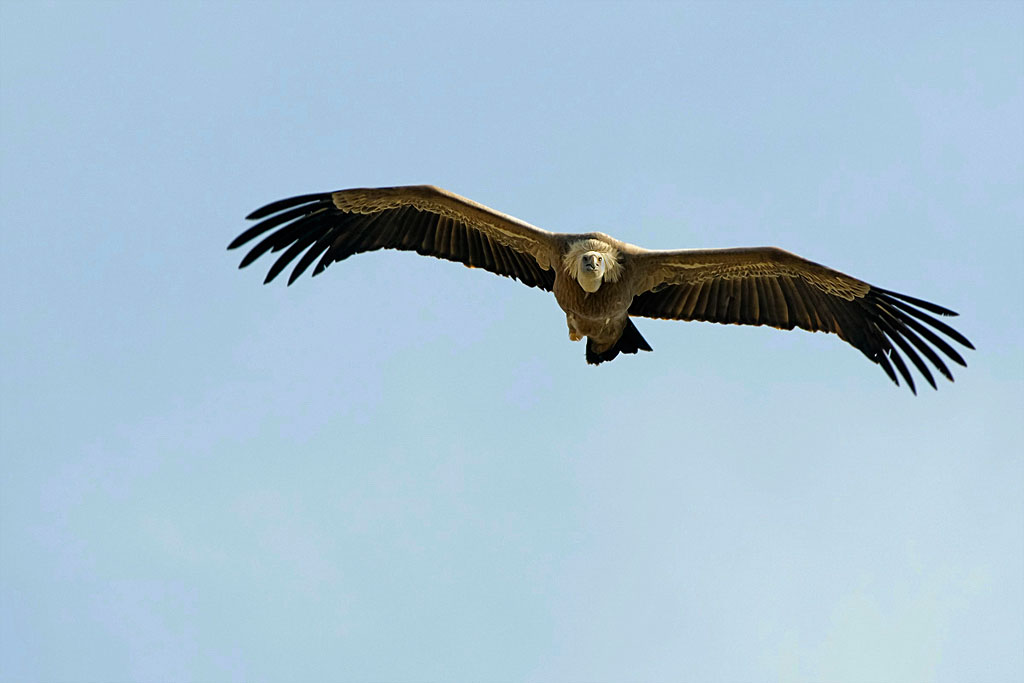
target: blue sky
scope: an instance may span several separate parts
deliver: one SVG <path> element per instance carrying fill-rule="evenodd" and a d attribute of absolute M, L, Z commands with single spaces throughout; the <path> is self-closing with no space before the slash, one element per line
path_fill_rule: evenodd
<path fill-rule="evenodd" d="M 0 447 L 0 680 L 67 681 L 351 680 L 1012 681 L 1024 678 L 1024 352 L 1024 10 L 1019 3 L 375 4 L 80 3 L 0 4 L 0 222 L 3 232 Z M 650 248 L 777 245 L 881 286 L 960 310 L 956 324 L 977 346 L 953 383 L 914 397 L 836 337 L 762 329 L 638 320 L 655 352 L 589 368 L 551 295 L 451 263 L 388 251 L 357 257 L 291 287 L 261 285 L 267 263 L 238 272 L 239 253 L 224 251 L 249 211 L 273 199 L 306 192 L 405 183 L 437 184 L 552 231 L 601 231 Z"/>

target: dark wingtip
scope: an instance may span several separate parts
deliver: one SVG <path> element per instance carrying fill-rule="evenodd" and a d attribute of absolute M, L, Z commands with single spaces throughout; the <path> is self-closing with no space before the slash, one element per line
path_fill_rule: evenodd
<path fill-rule="evenodd" d="M 303 204 L 310 203 L 317 201 L 322 201 L 331 197 L 332 193 L 322 193 L 316 193 L 296 196 L 279 200 L 266 205 L 257 209 L 246 216 L 246 220 L 253 220 L 265 217 L 279 211 Z"/>
<path fill-rule="evenodd" d="M 258 250 L 254 249 L 247 253 L 245 257 L 241 261 L 238 267 L 241 269 L 246 267 L 256 260 L 262 253 Z"/>
<path fill-rule="evenodd" d="M 975 350 L 973 344 L 962 334 L 947 324 L 920 311 L 913 308 L 915 306 L 943 316 L 958 316 L 959 314 L 932 303 L 879 288 L 873 289 L 898 308 L 927 323 L 948 336 L 963 346 L 970 349 Z M 965 362 L 956 355 L 953 359 L 960 364 L 966 366 Z"/>
<path fill-rule="evenodd" d="M 948 317 L 958 317 L 959 313 L 939 305 L 921 299 L 896 292 L 876 287 L 871 288 L 880 293 L 897 298 L 936 314 Z"/>

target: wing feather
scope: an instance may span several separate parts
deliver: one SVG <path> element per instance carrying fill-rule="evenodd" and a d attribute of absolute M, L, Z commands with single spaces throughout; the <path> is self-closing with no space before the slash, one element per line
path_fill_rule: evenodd
<path fill-rule="evenodd" d="M 294 261 L 288 284 L 292 283 L 319 258 L 312 275 L 316 276 L 332 263 L 343 260 L 354 254 L 383 249 L 405 250 L 458 262 L 519 280 L 527 285 L 552 290 L 560 245 L 555 235 L 454 194 L 432 186 L 344 190 L 332 193 L 310 194 L 279 200 L 254 211 L 248 218 L 261 221 L 239 235 L 229 246 L 231 250 L 262 237 L 241 260 L 240 267 L 245 267 L 266 253 L 282 252 L 270 267 L 265 281 L 269 283 Z"/>
<path fill-rule="evenodd" d="M 322 195 L 318 193 L 295 196 L 279 200 L 266 205 L 250 213 L 246 218 L 250 220 L 255 220 L 301 205 L 307 204 L 319 199 Z"/>
<path fill-rule="evenodd" d="M 765 279 L 761 277 L 754 277 L 753 279 L 757 291 L 759 314 L 758 318 L 754 324 L 766 324 L 771 317 L 771 302 L 768 296 L 768 289 L 766 286 Z"/>
<path fill-rule="evenodd" d="M 786 304 L 795 325 L 805 329 L 811 329 L 814 327 L 805 303 L 806 293 L 802 291 L 797 282 L 790 278 L 786 278 L 779 281 L 780 288 L 786 301 Z"/>
<path fill-rule="evenodd" d="M 629 313 L 634 316 L 751 325 L 767 325 L 782 329 L 798 328 L 836 334 L 881 367 L 897 386 L 901 379 L 916 393 L 911 364 L 932 387 L 936 386 L 932 367 L 949 380 L 954 379 L 942 356 L 964 366 L 966 362 L 946 338 L 973 349 L 973 345 L 965 336 L 934 316 L 956 316 L 955 312 L 927 301 L 875 287 L 844 274 L 777 248 L 745 248 L 716 250 L 640 251 L 632 257 L 641 276 Z"/>
<path fill-rule="evenodd" d="M 707 303 L 712 282 L 708 281 L 698 283 L 697 287 L 698 291 L 691 309 L 691 315 L 693 319 L 701 320 L 705 319 L 704 313 Z"/>
<path fill-rule="evenodd" d="M 748 278 L 740 281 L 742 284 L 740 317 L 751 320 L 756 324 L 759 319 L 759 315 L 757 307 L 756 282 L 754 278 Z"/>

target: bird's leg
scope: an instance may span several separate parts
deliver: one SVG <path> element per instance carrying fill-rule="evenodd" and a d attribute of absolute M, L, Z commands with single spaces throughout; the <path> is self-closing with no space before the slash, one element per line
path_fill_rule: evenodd
<path fill-rule="evenodd" d="M 567 314 L 566 317 L 569 330 L 569 336 L 570 340 L 574 342 L 579 341 L 583 339 L 583 335 L 580 334 L 576 329 L 573 318 L 571 314 Z"/>

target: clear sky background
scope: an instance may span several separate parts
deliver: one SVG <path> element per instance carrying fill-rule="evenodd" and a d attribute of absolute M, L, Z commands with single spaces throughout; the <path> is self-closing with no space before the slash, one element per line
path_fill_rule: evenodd
<path fill-rule="evenodd" d="M 4 3 L 0 7 L 2 478 L 0 482 L 0 679 L 14 681 L 513 681 L 1020 681 L 1024 675 L 1024 9 L 1020 3 L 368 4 Z M 451 263 L 388 251 L 356 257 L 291 287 L 261 285 L 268 261 L 241 272 L 225 245 L 245 227 L 244 214 L 273 199 L 306 192 L 432 182 L 553 231 L 601 231 L 650 248 L 778 245 L 876 284 L 960 310 L 956 325 L 978 346 L 951 384 L 913 396 L 837 337 L 755 328 L 638 320 L 654 352 L 590 368 L 550 294 Z"/>

